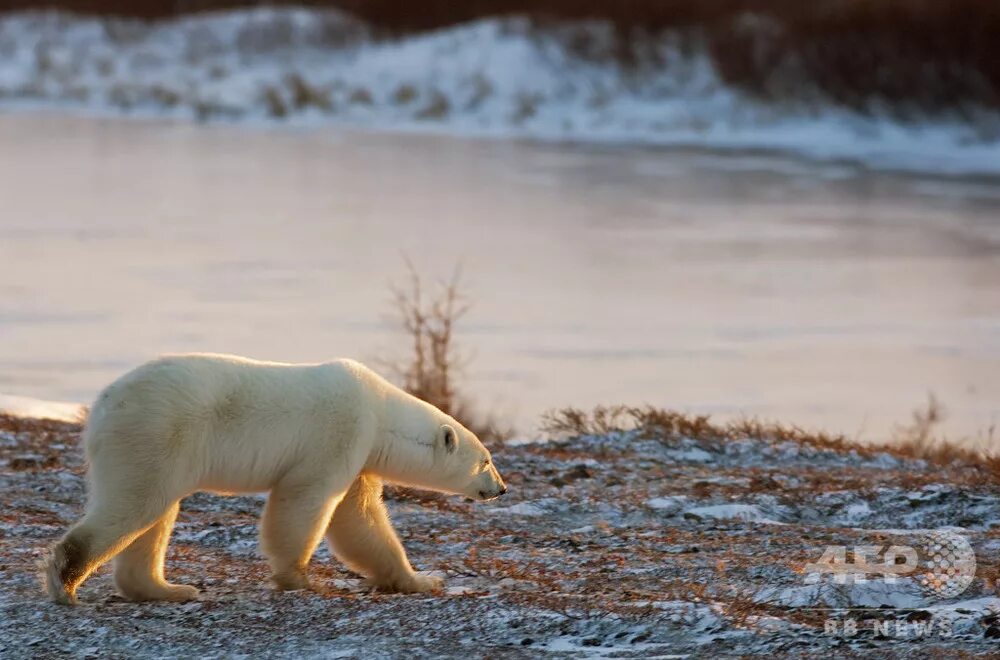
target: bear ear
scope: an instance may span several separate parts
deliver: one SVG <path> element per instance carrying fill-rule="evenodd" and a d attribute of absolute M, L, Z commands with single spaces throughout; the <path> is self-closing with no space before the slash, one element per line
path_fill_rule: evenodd
<path fill-rule="evenodd" d="M 441 442 L 446 451 L 450 453 L 456 450 L 458 441 L 456 432 L 450 425 L 444 424 L 441 428 L 440 436 Z"/>

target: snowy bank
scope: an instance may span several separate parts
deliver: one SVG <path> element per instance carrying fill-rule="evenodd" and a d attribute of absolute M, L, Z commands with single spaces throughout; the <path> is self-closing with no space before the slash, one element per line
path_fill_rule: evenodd
<path fill-rule="evenodd" d="M 818 159 L 846 160 L 873 167 L 937 173 L 1000 175 L 1000 113 L 984 110 L 968 121 L 938 119 L 907 123 L 824 105 L 765 103 L 723 84 L 697 35 L 668 33 L 649 44 L 650 58 L 626 69 L 614 56 L 612 27 L 597 23 L 571 23 L 541 31 L 518 19 L 488 19 L 396 40 L 375 39 L 367 25 L 336 11 L 258 9 L 205 15 L 152 24 L 72 17 L 49 12 L 0 16 L 0 108 L 80 108 L 101 112 L 192 118 L 208 121 L 275 122 L 443 132 L 464 135 L 742 150 L 776 150 Z"/>

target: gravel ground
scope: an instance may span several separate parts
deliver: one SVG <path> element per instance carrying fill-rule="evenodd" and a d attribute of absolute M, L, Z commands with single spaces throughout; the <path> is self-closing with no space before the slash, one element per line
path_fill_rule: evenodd
<path fill-rule="evenodd" d="M 393 518 L 416 568 L 447 576 L 445 593 L 415 596 L 375 594 L 321 548 L 311 564 L 317 592 L 276 593 L 268 585 L 266 565 L 257 547 L 256 526 L 264 497 L 192 496 L 184 501 L 166 563 L 169 579 L 202 588 L 202 601 L 184 604 L 133 604 L 116 595 L 107 567 L 80 588 L 80 605 L 71 609 L 46 602 L 34 568 L 49 546 L 81 513 L 86 497 L 77 425 L 0 416 L 0 577 L 0 657 L 482 657 L 728 655 L 927 656 L 1000 653 L 1000 599 L 997 594 L 1000 511 L 997 486 L 971 468 L 943 468 L 884 454 L 865 455 L 764 439 L 720 440 L 618 433 L 538 443 L 512 444 L 493 452 L 512 494 L 488 505 L 390 488 L 387 494 Z M 943 528 L 970 541 L 978 560 L 977 573 L 963 593 L 947 600 L 920 586 L 914 574 L 888 584 L 879 577 L 839 584 L 830 576 L 810 575 L 805 566 L 819 559 L 827 545 L 920 545 L 925 531 Z"/>

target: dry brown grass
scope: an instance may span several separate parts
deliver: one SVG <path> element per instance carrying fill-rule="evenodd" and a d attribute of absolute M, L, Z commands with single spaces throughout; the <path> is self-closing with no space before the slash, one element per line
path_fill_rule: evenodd
<path fill-rule="evenodd" d="M 590 411 L 574 408 L 551 411 L 543 415 L 542 430 L 553 436 L 603 435 L 614 432 L 637 431 L 641 437 L 658 439 L 669 442 L 685 438 L 714 443 L 750 438 L 777 443 L 792 442 L 818 449 L 845 452 L 853 451 L 862 456 L 871 456 L 881 451 L 903 459 L 920 459 L 937 466 L 973 468 L 991 481 L 1000 482 L 1000 455 L 983 449 L 953 442 L 933 435 L 933 429 L 943 416 L 942 407 L 932 395 L 926 407 L 915 411 L 911 424 L 900 427 L 892 442 L 882 445 L 865 444 L 842 435 L 807 430 L 797 426 L 746 418 L 724 423 L 713 423 L 708 415 L 698 415 L 648 406 L 599 406 Z"/>
<path fill-rule="evenodd" d="M 574 408 L 551 411 L 543 415 L 542 430 L 553 435 L 601 435 L 618 431 L 638 430 L 641 436 L 672 440 L 687 437 L 705 441 L 721 441 L 745 438 L 755 438 L 778 442 L 792 441 L 820 448 L 839 450 L 859 449 L 871 454 L 871 448 L 858 445 L 843 436 L 807 431 L 799 427 L 747 418 L 723 424 L 713 423 L 708 415 L 699 415 L 649 406 L 599 406 L 590 411 Z"/>
<path fill-rule="evenodd" d="M 456 376 L 468 362 L 455 345 L 455 327 L 471 307 L 460 288 L 461 270 L 456 268 L 450 280 L 441 283 L 435 295 L 428 295 L 424 283 L 410 261 L 406 260 L 408 278 L 406 286 L 392 286 L 394 316 L 398 326 L 410 342 L 410 351 L 405 359 L 382 361 L 406 391 L 438 408 L 459 421 L 487 443 L 501 442 L 512 434 L 512 430 L 501 425 L 495 417 L 477 412 L 467 397 L 459 395 L 456 390 Z"/>
<path fill-rule="evenodd" d="M 6 431 L 14 433 L 25 433 L 40 434 L 55 433 L 76 432 L 80 430 L 83 420 L 78 423 L 61 421 L 59 420 L 27 418 L 0 412 L 0 431 Z"/>

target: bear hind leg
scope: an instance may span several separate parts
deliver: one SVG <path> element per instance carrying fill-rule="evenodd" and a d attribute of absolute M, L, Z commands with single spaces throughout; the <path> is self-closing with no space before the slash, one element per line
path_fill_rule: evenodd
<path fill-rule="evenodd" d="M 443 585 L 441 578 L 419 575 L 412 569 L 404 549 L 393 528 L 382 499 L 382 483 L 380 479 L 363 473 L 357 478 L 334 513 L 326 534 L 327 539 L 333 553 L 352 570 L 368 578 L 375 587 L 383 591 L 406 593 L 421 593 L 440 589 Z"/>
<path fill-rule="evenodd" d="M 75 592 L 79 585 L 95 570 L 114 556 L 141 534 L 165 512 L 161 510 L 145 515 L 141 512 L 132 513 L 106 508 L 96 508 L 74 527 L 54 546 L 44 567 L 44 574 L 48 595 L 53 602 L 70 605 L 76 602 Z"/>
<path fill-rule="evenodd" d="M 66 534 L 52 549 L 43 567 L 43 576 L 47 593 L 53 602 L 65 605 L 72 605 L 76 603 L 76 588 L 94 568 L 89 565 L 90 543 L 90 533 L 81 525 L 77 525 Z"/>
<path fill-rule="evenodd" d="M 192 586 L 172 584 L 166 581 L 164 575 L 164 561 L 169 540 L 179 508 L 179 502 L 175 502 L 168 508 L 167 512 L 114 558 L 114 580 L 117 588 L 124 597 L 134 601 L 158 600 L 180 602 L 198 599 L 199 591 Z"/>

